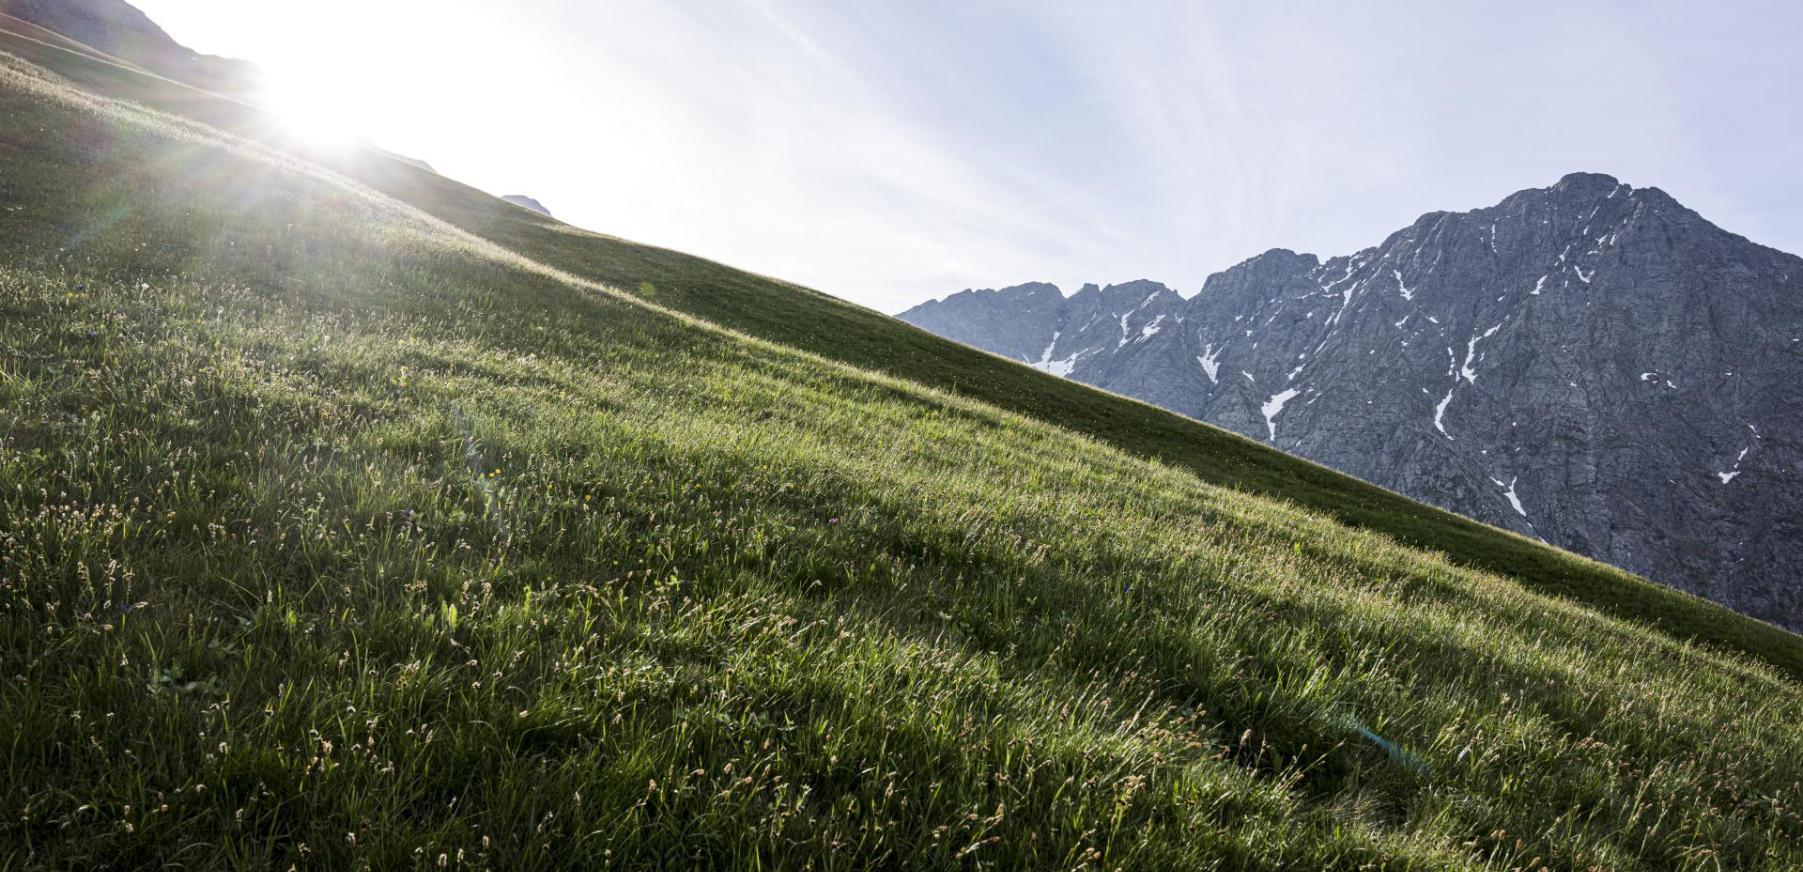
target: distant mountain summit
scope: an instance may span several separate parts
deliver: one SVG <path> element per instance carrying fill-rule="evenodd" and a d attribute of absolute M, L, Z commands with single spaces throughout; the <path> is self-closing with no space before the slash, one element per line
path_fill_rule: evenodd
<path fill-rule="evenodd" d="M 514 194 L 501 196 L 503 201 L 522 207 L 552 218 L 552 213 L 541 203 L 532 197 Z"/>
<path fill-rule="evenodd" d="M 1646 575 L 1792 629 L 1803 626 L 1803 260 L 1723 231 L 1656 188 L 1634 188 L 1605 175 L 1579 173 L 1473 212 L 1431 212 L 1372 248 L 1328 260 L 1280 249 L 1264 253 L 1213 277 L 1188 301 L 1152 281 L 1083 290 L 1068 298 L 1046 283 L 959 293 L 905 312 L 900 318 L 953 339 L 1225 427 L 1418 498 Z"/>
<path fill-rule="evenodd" d="M 200 54 L 179 44 L 140 10 L 122 0 L 0 0 L 0 14 L 20 19 L 69 38 L 158 75 L 212 92 L 237 97 L 254 96 L 262 79 L 257 68 L 249 62 Z"/>

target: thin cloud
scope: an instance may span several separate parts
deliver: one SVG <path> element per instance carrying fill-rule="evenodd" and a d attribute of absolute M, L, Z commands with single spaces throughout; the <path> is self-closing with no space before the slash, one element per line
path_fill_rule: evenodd
<path fill-rule="evenodd" d="M 145 10 L 198 49 L 328 73 L 378 141 L 489 191 L 538 195 L 565 220 L 792 279 L 890 312 L 961 288 L 1050 279 L 1064 286 L 1150 277 L 1194 293 L 1207 274 L 1274 246 L 1336 255 L 1371 244 L 1426 210 L 1473 208 L 1578 169 L 1615 173 L 1638 185 L 1660 185 L 1731 229 L 1785 249 L 1803 249 L 1803 215 L 1790 207 L 1803 192 L 1791 155 L 1803 126 L 1787 88 L 1803 78 L 1803 60 L 1784 43 L 1803 23 L 1789 4 L 1517 4 L 1487 9 L 1429 2 L 1256 4 L 1042 2 L 1033 0 L 814 3 L 806 0 L 525 0 L 505 7 L 469 1 L 142 0 Z"/>

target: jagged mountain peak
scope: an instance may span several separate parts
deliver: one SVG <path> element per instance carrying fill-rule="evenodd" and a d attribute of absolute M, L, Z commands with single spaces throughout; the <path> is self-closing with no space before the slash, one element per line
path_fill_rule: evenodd
<path fill-rule="evenodd" d="M 1070 299 L 1083 302 L 1094 301 L 1106 306 L 1118 305 L 1124 303 L 1139 305 L 1152 298 L 1168 295 L 1174 298 L 1181 298 L 1176 292 L 1165 284 L 1148 279 L 1138 279 L 1115 284 L 1101 285 L 1086 282 Z"/>
<path fill-rule="evenodd" d="M 1631 187 L 1624 185 L 1618 178 L 1607 174 L 1581 171 L 1566 174 L 1548 190 L 1580 196 L 1612 196 L 1625 186 L 1631 191 Z"/>
<path fill-rule="evenodd" d="M 1174 293 L 1171 288 L 1160 282 L 1142 278 L 1108 286 L 1103 289 L 1105 293 L 1114 293 L 1130 295 L 1144 295 L 1170 292 Z"/>
<path fill-rule="evenodd" d="M 995 290 L 985 291 L 1003 298 L 1048 298 L 1052 296 L 1062 299 L 1064 295 L 1057 285 L 1047 282 L 1029 282 Z"/>
<path fill-rule="evenodd" d="M 1209 294 L 1211 289 L 1225 283 L 1259 277 L 1290 276 L 1311 273 L 1321 268 L 1322 264 L 1318 256 L 1313 254 L 1299 253 L 1283 248 L 1274 248 L 1240 262 L 1219 273 L 1209 276 L 1205 281 L 1199 299 Z"/>
<path fill-rule="evenodd" d="M 1037 299 L 1062 301 L 1065 297 L 1061 290 L 1055 284 L 1044 282 L 1029 282 L 1020 284 L 998 288 L 968 288 L 955 293 L 940 301 L 930 301 L 922 306 L 931 306 L 958 305 L 969 301 L 988 300 L 1017 302 Z"/>
<path fill-rule="evenodd" d="M 1372 248 L 1329 258 L 1274 248 L 1213 275 L 1187 302 L 1154 281 L 1096 287 L 1027 315 L 1010 307 L 922 306 L 900 317 L 960 341 L 1208 421 L 1419 498 L 1650 576 L 1792 628 L 1803 627 L 1803 445 L 1803 406 L 1794 387 L 1803 381 L 1803 260 L 1721 230 L 1656 187 L 1635 187 L 1600 173 L 1575 173 L 1476 210 L 1429 212 Z"/>

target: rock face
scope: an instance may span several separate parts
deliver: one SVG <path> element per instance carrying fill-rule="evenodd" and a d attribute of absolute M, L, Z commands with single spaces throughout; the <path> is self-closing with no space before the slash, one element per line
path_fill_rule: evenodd
<path fill-rule="evenodd" d="M 505 195 L 500 198 L 504 201 L 541 214 L 551 218 L 551 212 L 536 199 L 522 195 Z"/>
<path fill-rule="evenodd" d="M 21 19 L 163 76 L 216 93 L 240 97 L 255 96 L 261 78 L 256 67 L 248 62 L 199 54 L 179 44 L 140 10 L 123 0 L 0 0 L 0 14 Z"/>
<path fill-rule="evenodd" d="M 1066 299 L 1050 284 L 964 292 L 904 312 L 900 318 L 944 336 L 1225 427 L 1402 493 L 1645 575 L 1795 631 L 1803 626 L 1803 260 L 1719 229 L 1657 188 L 1636 189 L 1604 175 L 1574 174 L 1545 189 L 1522 191 L 1487 209 L 1426 215 L 1375 247 L 1329 260 L 1275 249 L 1214 276 L 1188 301 L 1150 281 L 1084 290 Z"/>

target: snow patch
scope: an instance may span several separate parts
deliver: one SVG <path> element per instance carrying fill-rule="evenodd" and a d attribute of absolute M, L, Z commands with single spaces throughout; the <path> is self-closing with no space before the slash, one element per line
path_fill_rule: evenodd
<path fill-rule="evenodd" d="M 1456 387 L 1456 382 L 1454 388 L 1450 388 L 1445 397 L 1436 405 L 1433 423 L 1434 427 L 1444 436 L 1450 440 L 1453 438 L 1445 429 L 1442 422 L 1444 413 L 1452 398 Z"/>
<path fill-rule="evenodd" d="M 1196 357 L 1199 363 L 1212 383 L 1218 384 L 1218 371 L 1219 367 L 1218 358 L 1221 352 L 1216 350 L 1213 345 L 1209 343 L 1206 347 L 1203 355 Z"/>
<path fill-rule="evenodd" d="M 1117 347 L 1124 347 L 1131 339 L 1129 332 L 1129 318 L 1157 298 L 1159 292 L 1155 291 L 1137 306 L 1120 316 L 1121 338 Z M 1141 338 L 1149 334 L 1142 333 Z"/>
<path fill-rule="evenodd" d="M 1400 294 L 1405 301 L 1412 301 L 1413 297 L 1413 290 L 1407 287 L 1401 275 L 1399 270 L 1392 269 L 1392 273 L 1396 280 Z"/>
<path fill-rule="evenodd" d="M 1056 331 L 1051 341 L 1042 353 L 1041 360 L 1029 364 L 1037 369 L 1059 377 L 1066 377 L 1074 368 L 1075 363 L 1083 352 L 1079 352 L 1061 361 L 1055 361 L 1051 359 L 1051 355 L 1062 333 Z"/>
<path fill-rule="evenodd" d="M 1260 408 L 1266 421 L 1270 436 L 1270 440 L 1274 443 L 1276 436 L 1275 418 L 1289 401 L 1300 395 L 1301 390 L 1290 388 L 1271 396 Z"/>
<path fill-rule="evenodd" d="M 1750 451 L 1750 446 L 1742 448 L 1737 456 L 1736 460 L 1728 472 L 1717 472 L 1716 474 L 1724 485 L 1730 482 L 1742 472 L 1739 468 L 1741 463 Z"/>
<path fill-rule="evenodd" d="M 1493 483 L 1504 489 L 1504 495 L 1516 512 L 1524 518 L 1528 516 L 1516 492 L 1515 486 L 1519 476 L 1515 476 L 1506 484 L 1499 479 L 1492 478 Z"/>
<path fill-rule="evenodd" d="M 1537 282 L 1534 288 L 1530 293 L 1530 295 L 1540 295 L 1549 276 L 1544 274 Z"/>
<path fill-rule="evenodd" d="M 1325 323 L 1330 325 L 1338 322 L 1350 304 L 1355 292 L 1365 284 L 1364 280 L 1348 283 L 1351 279 L 1353 269 L 1352 265 L 1348 265 L 1346 272 L 1341 279 L 1322 286 L 1322 293 L 1326 296 L 1333 296 L 1335 287 L 1345 286 L 1339 293 L 1343 304 L 1339 308 Z"/>
<path fill-rule="evenodd" d="M 1503 326 L 1499 323 L 1488 330 L 1483 335 L 1468 340 L 1468 350 L 1464 364 L 1460 368 L 1460 375 L 1468 382 L 1474 384 L 1476 375 L 1473 365 L 1476 355 L 1476 347 L 1479 342 L 1492 336 Z"/>

